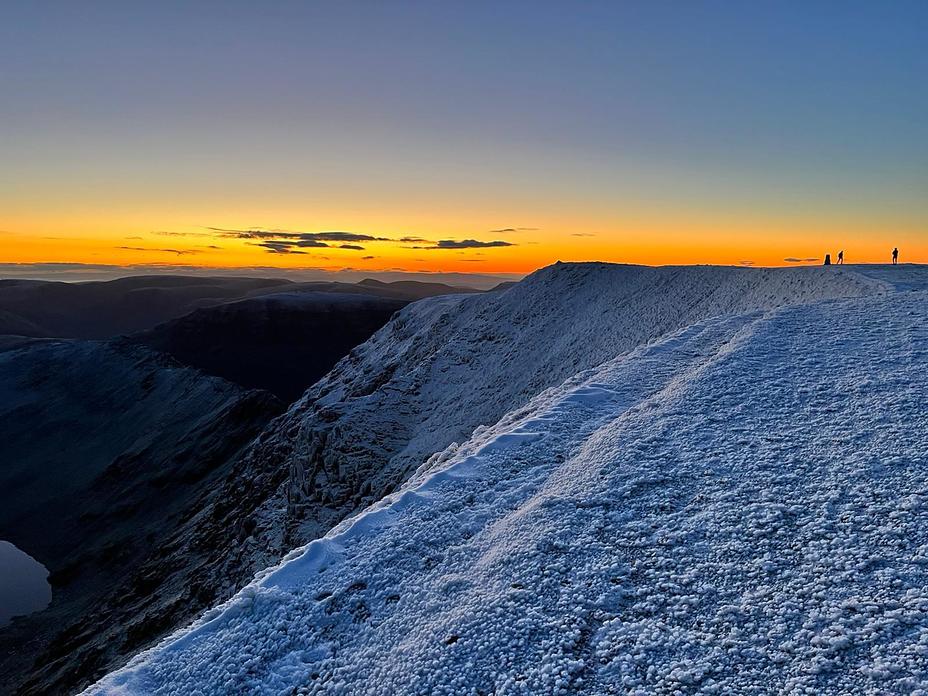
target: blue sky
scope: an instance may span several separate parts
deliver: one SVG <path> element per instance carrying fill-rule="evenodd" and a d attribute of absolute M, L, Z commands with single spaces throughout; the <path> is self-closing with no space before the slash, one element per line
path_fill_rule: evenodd
<path fill-rule="evenodd" d="M 0 151 L 3 155 L 0 202 L 14 212 L 0 226 L 49 233 L 54 225 L 67 228 L 68 215 L 82 222 L 64 234 L 86 235 L 94 210 L 144 210 L 150 228 L 181 224 L 173 209 L 235 225 L 377 226 L 372 207 L 383 210 L 383 227 L 431 225 L 472 235 L 497 213 L 542 220 L 549 234 L 566 234 L 571 217 L 622 247 L 629 220 L 693 218 L 700 235 L 716 220 L 741 219 L 746 236 L 773 220 L 795 219 L 808 230 L 856 219 L 868 221 L 865 233 L 893 224 L 916 241 L 928 213 L 924 200 L 928 185 L 928 51 L 928 3 L 788 2 L 466 2 L 75 3 L 11 2 L 0 8 Z M 98 212 L 101 235 L 118 223 Z M 55 213 L 36 210 L 41 200 Z"/>

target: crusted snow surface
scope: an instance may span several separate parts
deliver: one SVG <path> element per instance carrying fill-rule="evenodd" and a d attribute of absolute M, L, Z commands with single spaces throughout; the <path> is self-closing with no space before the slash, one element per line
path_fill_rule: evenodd
<path fill-rule="evenodd" d="M 295 453 L 288 461 L 290 476 L 285 490 L 269 504 L 268 518 L 280 517 L 285 509 L 295 524 L 308 520 L 310 533 L 345 513 L 374 502 L 406 480 L 425 459 L 454 443 L 466 441 L 478 426 L 489 426 L 548 388 L 630 350 L 707 318 L 831 298 L 871 294 L 886 283 L 839 268 L 751 269 L 727 267 L 647 267 L 594 263 L 569 263 L 545 267 L 504 292 L 437 297 L 409 305 L 370 340 L 353 351 L 305 395 L 280 422 L 276 435 L 265 440 L 275 457 L 282 445 Z M 272 529 L 288 523 L 274 521 Z"/>
<path fill-rule="evenodd" d="M 424 464 L 404 488 L 289 556 L 227 603 L 87 691 L 93 694 L 323 694 L 916 693 L 928 688 L 928 426 L 928 295 L 921 289 L 709 319 L 575 376 Z"/>

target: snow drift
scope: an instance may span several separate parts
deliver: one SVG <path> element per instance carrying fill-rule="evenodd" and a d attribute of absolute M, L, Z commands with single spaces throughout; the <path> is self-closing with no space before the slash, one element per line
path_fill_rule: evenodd
<path fill-rule="evenodd" d="M 925 276 L 913 272 L 898 286 L 853 272 L 634 269 L 633 274 L 681 274 L 661 295 L 641 289 L 641 304 L 621 279 L 623 269 L 581 266 L 547 269 L 511 291 L 485 298 L 444 298 L 412 306 L 316 387 L 317 400 L 333 394 L 333 386 L 373 355 L 403 358 L 367 395 L 344 390 L 344 399 L 389 401 L 392 381 L 425 369 L 415 394 L 429 396 L 418 420 L 408 408 L 410 442 L 439 441 L 439 421 L 422 428 L 434 408 L 444 408 L 445 433 L 476 417 L 467 411 L 493 383 L 504 393 L 490 406 L 519 400 L 536 385 L 540 393 L 426 461 L 406 485 L 265 572 L 231 600 L 91 689 L 88 693 L 618 693 L 758 691 L 916 692 L 928 667 L 927 418 Z M 469 330 L 493 327 L 492 318 L 508 318 L 491 337 L 472 336 L 472 361 L 454 361 Z M 691 296 L 673 286 L 709 280 L 714 284 Z M 439 381 L 457 393 L 457 409 L 445 403 Z M 506 383 L 490 366 L 519 367 Z M 554 375 L 525 376 L 529 368 L 551 369 Z M 661 339 L 649 341 L 649 332 L 670 326 Z M 317 409 L 310 393 L 299 408 Z M 617 296 L 628 298 L 623 311 L 613 305 Z"/>

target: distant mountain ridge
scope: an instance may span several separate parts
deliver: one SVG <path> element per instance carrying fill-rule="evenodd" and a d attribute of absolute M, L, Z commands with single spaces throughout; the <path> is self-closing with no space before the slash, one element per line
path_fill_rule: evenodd
<path fill-rule="evenodd" d="M 300 282 L 276 278 L 153 275 L 127 277 L 109 281 L 65 282 L 12 279 L 0 279 L 0 334 L 14 334 L 34 337 L 57 338 L 103 339 L 145 330 L 198 309 L 232 301 L 276 293 L 329 292 L 366 294 L 410 301 L 437 294 L 478 292 L 474 289 L 427 282 L 401 281 L 388 283 L 372 280 L 350 283 L 330 281 Z"/>
<path fill-rule="evenodd" d="M 245 278 L 194 278 L 179 276 L 136 276 L 109 281 L 78 283 L 0 279 L 0 333 L 11 334 L 19 333 L 35 337 L 101 339 L 145 329 L 203 306 L 241 298 L 252 293 L 291 285 L 288 281 Z"/>

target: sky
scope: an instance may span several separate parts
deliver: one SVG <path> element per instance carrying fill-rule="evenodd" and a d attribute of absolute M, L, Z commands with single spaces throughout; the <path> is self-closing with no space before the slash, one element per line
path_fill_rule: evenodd
<path fill-rule="evenodd" d="M 543 2 L 350 2 L 55 2 L 11 0 L 0 4 L 0 263 L 289 268 L 524 273 L 557 260 L 595 260 L 655 264 L 702 263 L 761 265 L 813 264 L 843 248 L 848 262 L 884 262 L 896 245 L 902 261 L 928 262 L 928 2 L 889 2 Z"/>

